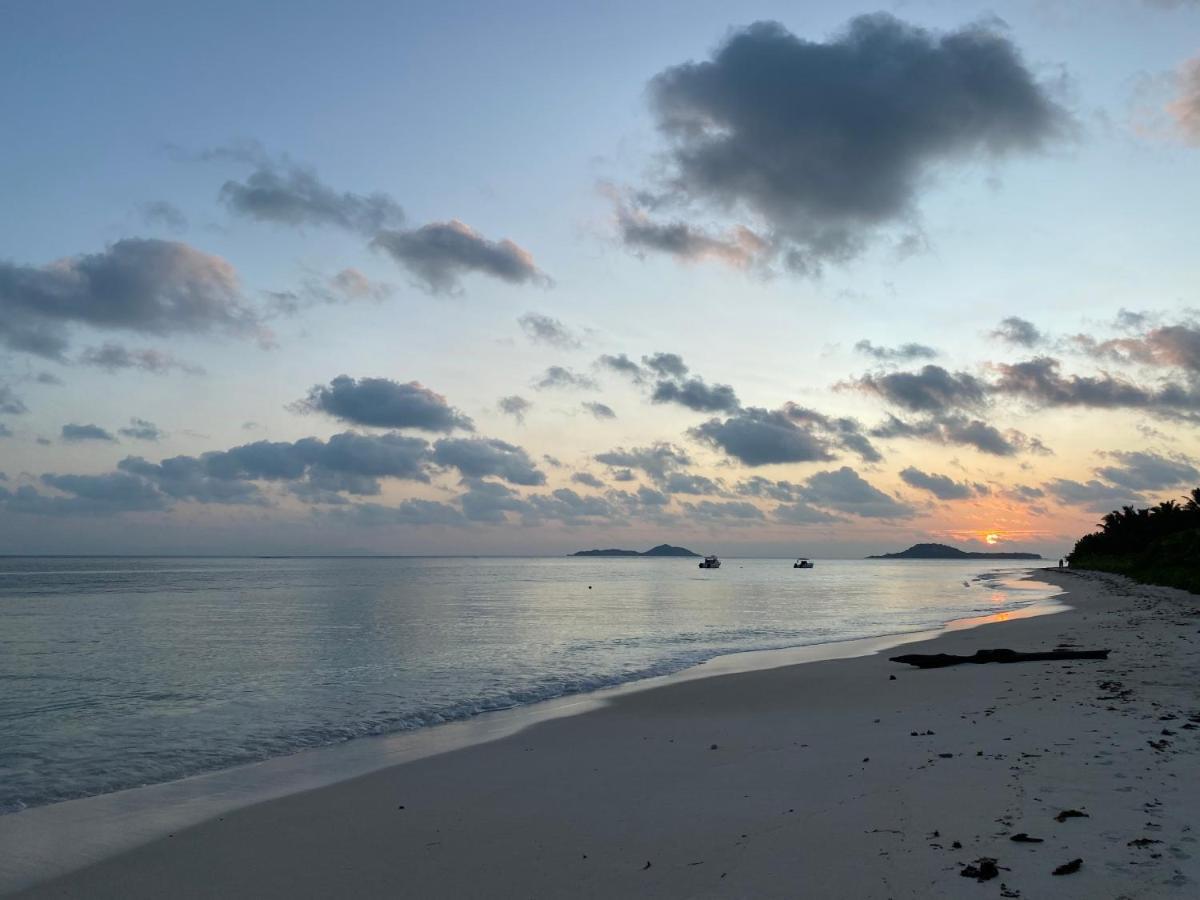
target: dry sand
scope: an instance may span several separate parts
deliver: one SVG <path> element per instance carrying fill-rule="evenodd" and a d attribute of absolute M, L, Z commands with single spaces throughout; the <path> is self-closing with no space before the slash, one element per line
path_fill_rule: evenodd
<path fill-rule="evenodd" d="M 242 809 L 42 884 L 22 897 L 738 897 L 889 898 L 978 897 L 1130 898 L 1200 896 L 1200 598 L 1182 592 L 1131 585 L 1118 577 L 1054 572 L 1045 576 L 1068 587 L 1069 612 L 957 631 L 896 652 L 971 653 L 980 648 L 1051 649 L 1062 643 L 1113 650 L 1109 661 L 1043 662 L 918 670 L 887 661 L 888 654 L 714 677 L 620 696 L 599 710 L 540 724 L 501 740 L 399 765 L 359 778 Z M 997 859 L 999 876 L 981 883 L 959 873 L 983 856 Z M 1053 869 L 1078 858 L 1083 863 L 1075 874 L 1052 876 Z M 1042 843 L 1014 843 L 1009 837 L 1023 831 Z M 1055 815 L 1070 808 L 1087 814 L 1058 822 Z"/>

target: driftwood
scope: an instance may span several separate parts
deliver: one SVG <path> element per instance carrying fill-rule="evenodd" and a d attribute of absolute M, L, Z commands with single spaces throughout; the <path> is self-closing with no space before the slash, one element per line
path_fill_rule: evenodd
<path fill-rule="evenodd" d="M 973 656 L 963 656 L 947 654 L 908 654 L 890 658 L 892 661 L 911 665 L 921 668 L 938 668 L 967 663 L 1013 663 L 1018 662 L 1086 659 L 1107 659 L 1109 650 L 1068 651 L 1064 650 L 1026 653 L 1007 649 L 978 650 Z"/>

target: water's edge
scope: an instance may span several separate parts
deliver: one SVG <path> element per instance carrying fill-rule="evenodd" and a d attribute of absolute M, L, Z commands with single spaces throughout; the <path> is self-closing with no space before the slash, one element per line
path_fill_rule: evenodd
<path fill-rule="evenodd" d="M 898 646 L 930 640 L 949 632 L 975 628 L 1001 621 L 1060 613 L 1073 609 L 1062 600 L 1067 591 L 1045 582 L 1055 595 L 1007 613 L 955 619 L 937 628 L 776 649 L 743 651 L 715 657 L 680 671 L 506 709 L 490 711 L 466 719 L 386 735 L 372 736 L 172 781 L 55 803 L 0 816 L 0 892 L 5 894 L 88 865 L 240 808 L 353 779 L 391 766 L 503 739 L 540 723 L 597 709 L 626 694 L 656 689 L 681 682 L 808 663 L 871 656 Z M 1039 581 L 1037 569 L 1029 571 L 1021 580 Z"/>

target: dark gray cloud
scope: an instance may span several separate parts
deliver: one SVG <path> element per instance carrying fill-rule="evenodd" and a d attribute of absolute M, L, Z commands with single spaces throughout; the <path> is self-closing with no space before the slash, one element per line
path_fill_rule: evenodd
<path fill-rule="evenodd" d="M 864 434 L 858 422 L 848 418 L 834 418 L 788 403 L 782 410 L 774 411 L 753 407 L 744 408 L 724 420 L 712 419 L 690 430 L 689 435 L 722 451 L 749 466 L 831 460 L 835 449 L 847 450 L 870 462 L 880 461 L 882 457 Z"/>
<path fill-rule="evenodd" d="M 200 367 L 177 361 L 169 354 L 153 349 L 131 349 L 113 342 L 106 342 L 102 346 L 87 348 L 81 353 L 78 362 L 83 365 L 99 368 L 109 372 L 114 372 L 130 369 L 136 369 L 154 374 L 165 374 L 173 370 L 178 370 L 188 374 L 203 374 L 204 370 Z"/>
<path fill-rule="evenodd" d="M 992 336 L 1011 344 L 1028 348 L 1035 346 L 1044 340 L 1044 336 L 1033 323 L 1019 317 L 1013 316 L 1003 319 L 997 329 L 992 332 Z"/>
<path fill-rule="evenodd" d="M 639 365 L 623 353 L 618 355 L 603 354 L 596 361 L 596 366 L 630 377 L 635 383 L 640 384 L 644 381 L 645 374 Z"/>
<path fill-rule="evenodd" d="M 412 428 L 435 432 L 447 432 L 457 429 L 472 431 L 474 426 L 470 418 L 449 405 L 444 397 L 416 382 L 401 383 L 383 378 L 356 379 L 341 374 L 328 384 L 311 387 L 306 398 L 293 407 L 301 411 L 321 412 L 343 421 L 365 426 L 389 428 Z"/>
<path fill-rule="evenodd" d="M 117 440 L 110 432 L 94 424 L 77 424 L 72 423 L 61 426 L 61 439 L 68 442 L 80 442 L 94 440 L 111 442 Z"/>
<path fill-rule="evenodd" d="M 719 384 L 709 385 L 699 378 L 693 378 L 680 381 L 658 381 L 650 398 L 653 403 L 675 403 L 699 412 L 734 412 L 740 408 L 740 403 L 732 386 Z"/>
<path fill-rule="evenodd" d="M 844 466 L 837 470 L 818 472 L 805 481 L 804 499 L 810 503 L 827 509 L 868 518 L 892 519 L 907 518 L 915 515 L 915 509 L 881 491 L 863 479 L 853 469 Z"/>
<path fill-rule="evenodd" d="M 629 449 L 619 448 L 595 455 L 594 460 L 618 470 L 627 469 L 636 469 L 644 472 L 655 482 L 663 482 L 669 473 L 679 471 L 690 466 L 692 461 L 685 451 L 671 444 L 659 442 L 647 447 L 637 447 Z M 632 480 L 623 476 L 619 471 L 613 474 L 616 481 Z"/>
<path fill-rule="evenodd" d="M 981 408 L 986 403 L 988 387 L 985 382 L 965 372 L 953 373 L 939 366 L 930 364 L 915 372 L 867 373 L 849 385 L 860 390 L 878 396 L 886 402 L 912 412 L 937 414 L 953 410 L 969 410 Z"/>
<path fill-rule="evenodd" d="M 160 226 L 174 232 L 181 232 L 187 229 L 188 223 L 187 216 L 177 207 L 168 201 L 158 200 L 140 204 L 139 211 L 144 222 L 150 226 Z"/>
<path fill-rule="evenodd" d="M 0 501 L 11 512 L 53 516 L 62 515 L 106 516 L 129 512 L 163 510 L 167 502 L 156 489 L 139 478 L 123 473 L 110 473 L 102 475 L 66 475 L 46 474 L 40 477 L 42 484 L 66 496 L 45 495 L 27 484 L 11 492 L 0 487 Z"/>
<path fill-rule="evenodd" d="M 773 480 L 764 478 L 760 476 L 753 476 L 736 484 L 734 489 L 737 494 L 775 500 L 781 502 L 792 502 L 803 496 L 803 485 L 785 480 Z"/>
<path fill-rule="evenodd" d="M 187 456 L 181 456 L 165 459 L 155 465 L 141 457 L 133 456 L 120 461 L 117 466 L 122 472 L 139 477 L 154 485 L 163 494 L 176 500 L 191 500 L 202 503 L 237 504 L 261 504 L 265 502 L 257 486 L 249 481 L 236 478 L 218 477 L 211 475 L 204 459 Z"/>
<path fill-rule="evenodd" d="M 823 438 L 839 448 L 856 454 L 865 462 L 880 462 L 883 458 L 864 433 L 861 423 L 850 417 L 830 417 L 811 409 L 789 403 L 784 406 L 784 412 L 792 421 L 805 428 L 819 432 Z"/>
<path fill-rule="evenodd" d="M 433 446 L 433 460 L 437 465 L 456 468 L 465 479 L 477 479 L 494 476 L 516 485 L 540 485 L 546 482 L 545 474 L 538 470 L 524 449 L 497 439 L 475 438 L 439 439 Z"/>
<path fill-rule="evenodd" d="M 719 483 L 705 476 L 682 472 L 671 472 L 657 482 L 657 486 L 666 494 L 717 495 L 725 493 L 723 486 Z"/>
<path fill-rule="evenodd" d="M 518 395 L 510 395 L 501 398 L 498 402 L 498 407 L 501 412 L 507 415 L 511 415 L 519 423 L 523 424 L 525 420 L 525 416 L 532 407 L 533 403 Z"/>
<path fill-rule="evenodd" d="M 133 238 L 117 241 L 102 252 L 68 258 L 43 267 L 0 262 L 0 342 L 15 350 L 62 360 L 69 343 L 69 328 L 77 326 L 155 334 L 195 333 L 219 330 L 237 334 L 263 334 L 253 314 L 243 305 L 235 269 L 223 260 L 178 242 Z"/>
<path fill-rule="evenodd" d="M 934 358 L 938 355 L 938 351 L 931 347 L 916 343 L 906 343 L 894 348 L 874 345 L 871 341 L 863 339 L 854 346 L 856 351 L 880 361 L 889 362 L 909 362 L 917 359 L 928 358 Z"/>
<path fill-rule="evenodd" d="M 832 523 L 841 519 L 825 511 L 817 508 L 803 501 L 780 504 L 772 512 L 773 518 L 788 524 L 802 525 Z"/>
<path fill-rule="evenodd" d="M 28 412 L 28 409 L 24 402 L 12 391 L 11 387 L 4 385 L 0 385 L 0 413 L 10 415 L 19 415 Z"/>
<path fill-rule="evenodd" d="M 587 376 L 573 371 L 563 366 L 554 365 L 547 368 L 544 374 L 532 384 L 536 390 L 542 390 L 558 388 L 571 388 L 587 390 L 594 390 L 598 387 L 595 381 Z"/>
<path fill-rule="evenodd" d="M 0 438 L 7 438 L 13 436 L 13 432 L 10 427 L 3 423 L 0 423 Z"/>
<path fill-rule="evenodd" d="M 604 403 L 592 401 L 586 401 L 582 403 L 583 409 L 598 420 L 607 420 L 616 418 L 616 413 L 611 407 Z"/>
<path fill-rule="evenodd" d="M 561 349 L 573 349 L 581 346 L 582 342 L 572 331 L 559 320 L 543 314 L 532 312 L 527 312 L 518 318 L 518 323 L 530 340 L 536 343 L 541 343 Z"/>
<path fill-rule="evenodd" d="M 414 276 L 422 286 L 432 293 L 455 293 L 461 290 L 461 278 L 468 273 L 481 273 L 514 284 L 530 283 L 548 286 L 551 280 L 538 269 L 530 253 L 510 240 L 490 241 L 462 221 L 453 220 L 446 222 L 431 223 L 414 230 L 383 230 L 375 236 L 372 245 L 384 251 Z"/>
<path fill-rule="evenodd" d="M 1138 492 L 1160 490 L 1178 485 L 1194 485 L 1200 482 L 1200 470 L 1186 457 L 1167 457 L 1148 451 L 1116 451 L 1106 454 L 1119 464 L 1104 466 L 1096 469 L 1096 474 L 1105 480 L 1127 491 Z"/>
<path fill-rule="evenodd" d="M 715 501 L 706 500 L 696 503 L 683 503 L 683 508 L 688 516 L 693 518 L 752 521 L 758 521 L 765 518 L 763 511 L 753 504 L 743 501 Z"/>
<path fill-rule="evenodd" d="M 1084 407 L 1110 409 L 1122 408 L 1143 410 L 1164 415 L 1195 415 L 1200 409 L 1200 389 L 1195 385 L 1187 385 L 1165 381 L 1154 387 L 1145 387 L 1108 373 L 1093 376 L 1063 375 L 1060 371 L 1060 361 L 1051 357 L 1039 357 L 1025 362 L 997 365 L 999 376 L 991 388 L 995 393 L 1020 398 L 1040 407 Z"/>
<path fill-rule="evenodd" d="M 1146 506 L 1144 499 L 1138 492 L 1124 488 L 1112 486 L 1093 479 L 1085 483 L 1072 480 L 1059 478 L 1045 484 L 1044 488 L 1047 493 L 1064 504 L 1082 507 L 1090 511 L 1101 513 L 1127 506 Z"/>
<path fill-rule="evenodd" d="M 679 354 L 659 352 L 642 358 L 643 364 L 659 378 L 680 380 L 686 377 L 689 370 Z"/>
<path fill-rule="evenodd" d="M 401 224 L 405 218 L 402 209 L 389 195 L 380 192 L 364 195 L 337 191 L 322 182 L 312 170 L 297 166 L 285 160 L 273 161 L 263 156 L 258 161 L 258 168 L 243 181 L 228 180 L 221 188 L 219 198 L 232 212 L 255 220 L 291 226 L 327 225 L 371 235 L 383 228 Z"/>
<path fill-rule="evenodd" d="M 931 441 L 937 443 L 970 446 L 982 452 L 998 456 L 1012 456 L 1024 450 L 1032 452 L 1046 452 L 1039 440 L 1030 438 L 1015 430 L 1001 431 L 996 427 L 978 419 L 971 419 L 958 413 L 914 421 L 905 421 L 889 415 L 883 424 L 871 429 L 870 435 L 879 438 L 905 438 Z"/>
<path fill-rule="evenodd" d="M 460 526 L 467 523 L 467 519 L 462 512 L 444 503 L 419 499 L 407 499 L 394 506 L 371 503 L 359 503 L 333 512 L 338 518 L 369 528 L 393 525 L 420 526 Z"/>
<path fill-rule="evenodd" d="M 797 426 L 785 412 L 749 407 L 724 420 L 714 418 L 690 430 L 689 434 L 695 439 L 719 449 L 749 466 L 796 462 L 825 461 L 833 458 L 829 443 L 810 429 Z"/>
<path fill-rule="evenodd" d="M 843 33 L 825 43 L 806 41 L 774 22 L 758 22 L 732 33 L 708 61 L 679 64 L 658 74 L 649 85 L 657 125 L 669 143 L 671 167 L 663 193 L 684 203 L 743 212 L 769 225 L 774 243 L 791 269 L 811 272 L 823 261 L 852 257 L 879 226 L 909 222 L 915 215 L 917 193 L 931 171 L 947 162 L 1038 149 L 1064 129 L 1066 117 L 1034 79 L 1011 42 L 1001 31 L 979 24 L 937 35 L 881 13 L 852 19 Z M 642 226 L 641 245 L 689 249 L 689 232 L 635 221 Z"/>
<path fill-rule="evenodd" d="M 1073 338 L 1074 348 L 1094 357 L 1121 363 L 1180 369 L 1192 377 L 1200 375 L 1200 324 L 1194 321 L 1187 321 L 1152 328 L 1139 335 L 1099 341 L 1087 335 L 1078 335 Z"/>
<path fill-rule="evenodd" d="M 529 509 L 528 504 L 508 487 L 500 483 L 471 479 L 468 483 L 468 490 L 459 497 L 465 517 L 471 521 L 497 524 L 505 522 L 507 512 L 526 513 Z"/>
<path fill-rule="evenodd" d="M 119 429 L 118 432 L 121 436 L 144 441 L 158 441 L 165 435 L 154 423 L 144 419 L 134 417 L 130 419 L 130 425 Z"/>
<path fill-rule="evenodd" d="M 39 384 L 55 386 L 60 386 L 64 384 L 62 379 L 50 372 L 40 372 L 35 376 L 34 380 Z"/>
<path fill-rule="evenodd" d="M 572 474 L 571 479 L 573 482 L 585 485 L 594 488 L 601 489 L 605 487 L 605 483 L 591 473 L 585 472 L 577 472 Z"/>
<path fill-rule="evenodd" d="M 944 501 L 971 498 L 975 492 L 971 485 L 964 483 L 957 482 L 947 476 L 934 473 L 926 473 L 911 466 L 904 469 L 899 473 L 902 480 L 911 486 L 929 492 L 939 499 Z"/>

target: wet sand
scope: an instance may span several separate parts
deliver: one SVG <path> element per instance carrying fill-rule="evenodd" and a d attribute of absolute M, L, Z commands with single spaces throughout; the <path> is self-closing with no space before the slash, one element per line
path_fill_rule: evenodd
<path fill-rule="evenodd" d="M 616 696 L 600 709 L 539 724 L 503 739 L 390 767 L 352 780 L 240 809 L 35 886 L 21 897 L 315 897 L 319 896 L 512 897 L 1048 897 L 1193 897 L 1200 888 L 1200 598 L 1168 589 L 1137 586 L 1113 576 L 1052 572 L 1044 576 L 1068 589 L 1069 612 L 956 631 L 882 655 L 725 675 Z M 887 661 L 895 653 L 971 653 L 980 648 L 1051 649 L 1061 644 L 1112 650 L 1108 661 L 1040 662 L 919 670 Z M 995 858 L 999 876 L 981 885 L 959 874 L 980 859 Z M 1054 868 L 1078 859 L 1079 871 L 1055 877 Z M 1012 842 L 1018 832 L 1043 840 L 1039 843 Z M 1065 809 L 1086 814 L 1056 820 Z"/>

